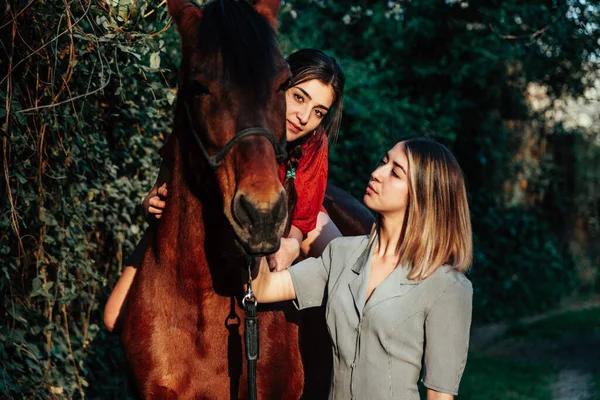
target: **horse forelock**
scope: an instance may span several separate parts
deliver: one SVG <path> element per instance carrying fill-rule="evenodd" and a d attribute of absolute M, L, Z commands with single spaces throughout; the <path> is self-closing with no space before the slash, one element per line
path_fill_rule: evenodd
<path fill-rule="evenodd" d="M 205 6 L 203 12 L 203 18 L 198 28 L 198 45 L 202 55 L 208 59 L 221 61 L 219 73 L 230 82 L 231 86 L 252 94 L 258 102 L 266 101 L 269 95 L 277 69 L 277 58 L 281 56 L 278 50 L 274 30 L 266 19 L 261 15 L 246 1 L 224 0 L 215 0 Z"/>

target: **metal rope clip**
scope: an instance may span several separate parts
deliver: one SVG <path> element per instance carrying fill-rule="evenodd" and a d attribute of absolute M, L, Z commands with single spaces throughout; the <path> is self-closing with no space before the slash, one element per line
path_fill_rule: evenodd
<path fill-rule="evenodd" d="M 242 304 L 246 312 L 245 320 L 244 339 L 246 351 L 248 387 L 248 400 L 257 400 L 257 386 L 256 373 L 257 361 L 259 357 L 259 332 L 257 310 L 257 299 L 252 290 L 252 277 L 251 273 L 254 259 L 247 255 L 248 280 L 248 284 L 246 293 L 242 300 Z"/>
<path fill-rule="evenodd" d="M 252 277 L 251 273 L 252 273 L 251 269 L 253 264 L 251 256 L 247 256 L 247 260 L 248 276 L 247 290 L 245 295 L 242 300 L 242 305 L 246 308 L 247 308 L 246 303 L 248 301 L 253 301 L 254 303 L 254 307 L 258 306 L 257 305 L 257 299 L 252 289 Z"/>

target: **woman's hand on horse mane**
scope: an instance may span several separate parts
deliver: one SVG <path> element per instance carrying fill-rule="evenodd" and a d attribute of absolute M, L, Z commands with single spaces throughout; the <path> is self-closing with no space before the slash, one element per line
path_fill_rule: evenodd
<path fill-rule="evenodd" d="M 287 269 L 300 255 L 300 242 L 295 238 L 282 238 L 281 240 L 280 249 L 274 254 L 268 257 L 269 266 L 271 270 L 280 271 Z"/>
<path fill-rule="evenodd" d="M 170 178 L 170 172 L 164 161 L 160 167 L 156 182 L 150 192 L 146 196 L 143 201 L 142 204 L 144 215 L 148 223 L 152 223 L 161 217 L 166 204 L 165 200 L 168 194 L 167 186 L 166 182 L 168 182 Z"/>
<path fill-rule="evenodd" d="M 164 210 L 166 206 L 166 198 L 168 194 L 167 184 L 163 182 L 162 186 L 158 187 L 156 190 L 154 189 L 149 193 L 144 202 L 144 209 L 147 219 L 151 220 L 154 219 L 160 219 Z"/>

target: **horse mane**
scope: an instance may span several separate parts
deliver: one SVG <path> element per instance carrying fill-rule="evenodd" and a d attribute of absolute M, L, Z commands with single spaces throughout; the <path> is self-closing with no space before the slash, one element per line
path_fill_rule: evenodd
<path fill-rule="evenodd" d="M 267 20 L 246 0 L 214 0 L 203 7 L 203 20 L 198 29 L 198 45 L 209 58 L 217 59 L 220 55 L 224 72 L 227 76 L 236 86 L 249 90 L 261 99 L 267 98 L 276 71 L 275 60 L 278 49 L 274 30 Z"/>

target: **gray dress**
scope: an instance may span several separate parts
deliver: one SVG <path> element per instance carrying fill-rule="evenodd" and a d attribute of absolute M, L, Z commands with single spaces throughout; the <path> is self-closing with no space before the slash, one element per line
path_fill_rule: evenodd
<path fill-rule="evenodd" d="M 399 266 L 373 291 L 369 300 L 365 302 L 371 266 L 372 246 L 368 247 L 368 236 L 339 238 L 331 242 L 320 258 L 310 258 L 289 268 L 300 309 L 326 304 L 326 321 L 333 345 L 334 360 L 333 373 L 329 398 L 339 400 L 390 399 L 419 400 L 417 385 L 422 370 L 422 381 L 426 387 L 441 392 L 456 395 L 467 357 L 472 308 L 472 287 L 470 281 L 462 274 L 444 265 L 424 281 L 412 281 L 407 279 L 408 270 Z"/>

